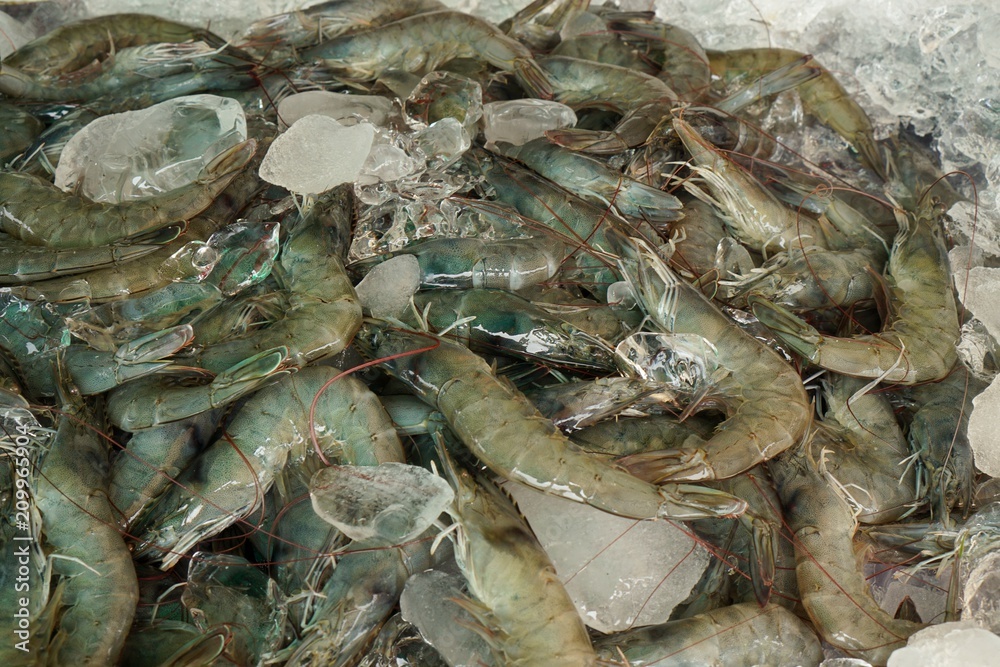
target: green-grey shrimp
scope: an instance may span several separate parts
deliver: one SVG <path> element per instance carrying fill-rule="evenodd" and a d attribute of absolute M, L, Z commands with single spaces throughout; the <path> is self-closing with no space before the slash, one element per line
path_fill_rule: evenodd
<path fill-rule="evenodd" d="M 884 179 L 886 175 L 885 161 L 875 142 L 873 125 L 864 110 L 852 99 L 844 88 L 828 70 L 822 67 L 820 76 L 802 84 L 797 88 L 804 109 L 839 134 L 855 148 L 864 163 Z M 725 51 L 711 51 L 707 53 L 712 73 L 728 80 L 747 73 L 756 76 L 776 69 L 802 57 L 802 53 L 788 49 L 770 48 L 750 48 Z"/>
<path fill-rule="evenodd" d="M 668 481 L 722 478 L 739 474 L 795 445 L 804 436 L 812 412 L 802 383 L 796 371 L 775 352 L 736 325 L 699 291 L 679 278 L 644 240 L 624 238 L 622 268 L 645 312 L 660 329 L 671 334 L 696 335 L 708 340 L 711 362 L 703 367 L 712 378 L 703 378 L 710 384 L 709 395 L 721 403 L 727 416 L 704 445 L 693 451 L 677 450 L 678 458 L 674 460 L 666 453 L 662 459 L 662 480 Z"/>
<path fill-rule="evenodd" d="M 848 338 L 827 336 L 787 310 L 753 295 L 749 299 L 755 316 L 793 350 L 811 363 L 843 374 L 905 384 L 944 379 L 958 360 L 955 343 L 959 338 L 959 322 L 939 207 L 931 202 L 914 213 L 897 212 L 899 231 L 894 241 L 885 275 L 887 285 L 889 313 L 880 332 Z"/>
<path fill-rule="evenodd" d="M 381 365 L 423 400 L 440 411 L 461 441 L 492 470 L 506 478 L 622 516 L 641 519 L 667 516 L 688 518 L 740 514 L 745 506 L 743 502 L 725 494 L 704 493 L 702 487 L 679 485 L 656 486 L 641 481 L 599 457 L 585 453 L 572 443 L 548 420 L 541 416 L 525 397 L 508 383 L 499 380 L 485 361 L 464 347 L 442 340 L 393 329 L 381 322 L 365 322 L 355 342 L 370 356 L 389 359 Z"/>
<path fill-rule="evenodd" d="M 95 60 L 106 56 L 114 50 L 151 43 L 179 43 L 189 41 L 201 41 L 211 47 L 220 48 L 225 47 L 225 40 L 207 30 L 186 25 L 153 15 L 141 14 L 113 14 L 78 21 L 61 26 L 23 46 L 3 60 L 2 67 L 14 67 L 26 73 L 47 76 L 55 76 L 80 69 Z"/>
<path fill-rule="evenodd" d="M 65 193 L 37 177 L 19 173 L 0 172 L 0 188 L 3 192 L 3 200 L 0 204 L 0 229 L 15 238 L 52 248 L 75 248 L 101 246 L 189 219 L 206 209 L 247 164 L 256 151 L 256 141 L 250 140 L 235 146 L 221 154 L 206 166 L 200 178 L 194 183 L 153 198 L 118 204 L 96 203 L 75 195 Z"/>
<path fill-rule="evenodd" d="M 132 621 L 138 599 L 138 585 L 130 552 L 118 528 L 115 513 L 107 498 L 110 446 L 91 425 L 96 423 L 80 401 L 66 390 L 62 396 L 63 406 L 57 434 L 40 470 L 36 500 L 42 515 L 45 539 L 52 551 L 54 573 L 62 577 L 53 596 L 59 609 L 55 633 L 46 649 L 49 664 L 104 665 L 116 663 Z"/>
<path fill-rule="evenodd" d="M 623 67 L 563 56 L 543 56 L 537 62 L 547 75 L 552 84 L 554 99 L 573 108 L 604 107 L 624 114 L 640 105 L 659 100 L 665 108 L 670 108 L 677 100 L 676 94 L 664 83 L 655 77 Z"/>
<path fill-rule="evenodd" d="M 497 636 L 497 649 L 505 665 L 595 667 L 597 660 L 587 630 L 573 602 L 556 573 L 551 561 L 511 502 L 487 479 L 474 480 L 465 470 L 457 471 L 447 462 L 445 467 L 457 494 L 453 506 L 448 511 L 458 527 L 454 536 L 455 557 L 473 595 L 488 611 L 491 627 L 486 631 Z"/>
<path fill-rule="evenodd" d="M 518 80 L 532 96 L 549 99 L 553 96 L 552 85 L 527 48 L 505 35 L 497 28 L 481 19 L 455 11 L 438 11 L 411 16 L 379 27 L 340 36 L 302 52 L 300 56 L 304 61 L 320 60 L 329 67 L 343 70 L 349 76 L 364 80 L 374 79 L 387 70 L 400 69 L 413 72 L 434 70 L 440 64 L 456 58 L 480 58 L 501 69 L 513 71 Z"/>
<path fill-rule="evenodd" d="M 624 658 L 631 667 L 700 667 L 706 665 L 721 667 L 735 667 L 754 664 L 777 664 L 816 667 L 824 658 L 819 641 L 811 629 L 789 610 L 772 604 L 762 608 L 755 603 L 744 603 L 721 608 L 682 620 L 632 630 L 603 637 L 596 644 L 598 656 L 610 662 Z"/>
<path fill-rule="evenodd" d="M 548 313 L 515 294 L 502 290 L 473 289 L 469 290 L 436 290 L 420 292 L 413 296 L 414 314 L 403 321 L 409 326 L 428 324 L 433 331 L 447 331 L 450 339 L 461 341 L 477 352 L 509 354 L 533 360 L 579 368 L 613 370 L 615 366 L 613 349 L 605 342 Z"/>
<path fill-rule="evenodd" d="M 824 463 L 816 442 L 811 440 L 769 464 L 789 528 L 793 532 L 796 557 L 796 572 L 802 604 L 822 638 L 837 648 L 876 665 L 884 665 L 893 650 L 905 644 L 906 639 L 922 626 L 910 621 L 894 619 L 875 603 L 853 546 L 852 538 L 856 528 L 855 513 L 843 496 L 841 490 L 824 472 Z"/>
<path fill-rule="evenodd" d="M 226 427 L 225 435 L 201 454 L 153 504 L 135 527 L 142 543 L 140 551 L 162 561 L 162 569 L 169 569 L 198 542 L 247 517 L 259 506 L 278 472 L 285 468 L 299 469 L 313 450 L 313 433 L 319 449 L 326 456 L 370 465 L 403 459 L 401 447 L 388 416 L 372 393 L 358 380 L 346 376 L 332 382 L 341 373 L 329 367 L 312 367 L 282 378 L 280 382 L 257 392 L 244 404 Z"/>

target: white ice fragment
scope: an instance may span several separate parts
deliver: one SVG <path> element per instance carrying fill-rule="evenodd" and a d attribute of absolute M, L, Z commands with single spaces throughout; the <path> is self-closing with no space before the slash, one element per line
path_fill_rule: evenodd
<path fill-rule="evenodd" d="M 612 632 L 634 627 L 667 622 L 673 608 L 687 597 L 707 566 L 709 558 L 707 552 L 684 532 L 664 521 L 639 521 L 612 515 L 584 504 L 546 494 L 520 484 L 508 483 L 503 486 L 511 494 L 550 558 L 585 623 L 600 632 Z"/>
<path fill-rule="evenodd" d="M 977 266 L 967 270 L 962 269 L 955 272 L 955 285 L 959 295 L 965 305 L 996 339 L 1000 340 L 1000 269 Z"/>
<path fill-rule="evenodd" d="M 818 667 L 872 667 L 870 663 L 862 659 L 850 658 L 831 658 L 823 661 Z"/>
<path fill-rule="evenodd" d="M 570 107 L 557 102 L 538 99 L 520 99 L 511 101 L 491 102 L 483 105 L 483 130 L 487 145 L 504 142 L 516 145 L 522 145 L 534 139 L 544 136 L 545 131 L 573 127 L 577 121 L 576 115 Z"/>
<path fill-rule="evenodd" d="M 1000 552 L 992 551 L 981 557 L 968 575 L 964 586 L 962 620 L 972 621 L 981 627 L 995 633 L 1000 633 Z"/>
<path fill-rule="evenodd" d="M 191 183 L 200 176 L 205 166 L 224 151 L 246 140 L 247 134 L 245 115 L 240 104 L 231 98 L 205 94 L 179 97 L 140 110 L 108 115 L 96 119 L 74 135 L 62 151 L 55 175 L 55 184 L 66 191 L 74 190 L 93 200 L 111 203 L 154 196 Z"/>
<path fill-rule="evenodd" d="M 421 272 L 417 258 L 411 255 L 400 255 L 375 266 L 355 288 L 362 307 L 375 318 L 399 318 L 408 306 L 412 295 L 420 288 Z"/>
<path fill-rule="evenodd" d="M 976 468 L 992 477 L 1000 477 L 1000 432 L 997 428 L 997 416 L 1000 412 L 1000 376 L 997 376 L 987 389 L 973 399 L 973 409 L 969 420 L 968 433 L 970 444 L 973 450 Z"/>
<path fill-rule="evenodd" d="M 12 53 L 18 48 L 33 40 L 36 36 L 33 30 L 12 17 L 7 13 L 0 11 L 0 59 L 5 58 Z"/>
<path fill-rule="evenodd" d="M 970 622 L 960 621 L 930 626 L 910 636 L 906 646 L 893 652 L 888 659 L 887 667 L 990 667 L 997 664 L 997 657 L 1000 653 L 1000 636 L 981 628 Z"/>
<path fill-rule="evenodd" d="M 308 91 L 287 96 L 278 104 L 278 117 L 283 126 L 290 126 L 307 115 L 320 115 L 330 117 L 346 126 L 354 125 L 360 121 L 366 121 L 378 126 L 385 126 L 393 116 L 398 115 L 391 100 L 382 96 L 340 93 L 325 91 Z"/>
<path fill-rule="evenodd" d="M 348 127 L 329 117 L 318 115 L 310 115 L 302 118 L 274 140 L 263 160 L 260 169 L 260 177 L 267 182 L 278 185 L 298 194 L 319 194 L 341 184 L 355 181 L 371 150 L 375 134 L 374 126 L 368 123 L 361 123 Z"/>
<path fill-rule="evenodd" d="M 492 664 L 490 647 L 483 638 L 472 629 L 477 623 L 476 619 L 455 601 L 463 598 L 464 581 L 461 575 L 440 570 L 431 570 L 411 576 L 407 582 L 400 599 L 400 607 L 403 618 L 417 627 L 424 640 L 438 651 L 450 666 L 473 666 L 483 664 Z"/>
<path fill-rule="evenodd" d="M 415 538 L 426 530 L 453 501 L 455 492 L 444 479 L 420 467 L 399 463 L 386 463 L 376 466 L 347 466 L 335 465 L 319 470 L 310 480 L 310 495 L 315 513 L 355 541 L 372 540 L 388 544 L 398 544 Z"/>

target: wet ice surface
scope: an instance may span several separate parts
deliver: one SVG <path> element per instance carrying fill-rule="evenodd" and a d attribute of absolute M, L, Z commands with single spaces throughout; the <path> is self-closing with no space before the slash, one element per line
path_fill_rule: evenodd
<path fill-rule="evenodd" d="M 997 415 L 1000 415 L 1000 376 L 998 376 L 983 393 L 973 399 L 973 409 L 969 422 L 968 437 L 974 453 L 976 467 L 983 472 L 993 477 L 1000 477 L 1000 434 L 997 427 Z"/>
<path fill-rule="evenodd" d="M 440 570 L 431 570 L 412 576 L 407 582 L 400 600 L 401 613 L 404 619 L 416 625 L 425 641 L 436 649 L 451 667 L 491 664 L 489 646 L 483 638 L 471 629 L 478 623 L 473 616 L 455 601 L 468 598 L 463 592 L 465 581 L 461 574 Z"/>
<path fill-rule="evenodd" d="M 708 565 L 709 556 L 706 551 L 686 534 L 666 521 L 640 521 L 619 517 L 583 504 L 543 493 L 519 484 L 508 483 L 503 486 L 512 496 L 553 563 L 583 619 L 588 626 L 605 633 L 666 622 L 674 607 L 685 599 Z"/>
<path fill-rule="evenodd" d="M 413 255 L 400 255 L 375 266 L 355 288 L 360 302 L 365 310 L 375 318 L 399 318 L 410 303 L 410 299 L 420 287 L 421 273 L 418 260 Z"/>
<path fill-rule="evenodd" d="M 274 140 L 263 160 L 260 169 L 261 178 L 270 183 L 278 185 L 298 194 L 319 194 L 339 185 L 355 181 L 369 155 L 375 136 L 374 126 L 368 123 L 361 123 L 348 127 L 329 117 L 313 114 L 302 118 Z"/>
<path fill-rule="evenodd" d="M 35 38 L 36 34 L 32 29 L 13 18 L 7 13 L 0 11 L 0 58 L 4 58 L 22 45 L 27 43 Z"/>
<path fill-rule="evenodd" d="M 893 652 L 888 661 L 887 667 L 990 667 L 997 664 L 997 655 L 1000 655 L 1000 636 L 979 627 L 972 623 L 962 621 L 931 626 L 912 635 L 907 642 L 907 646 Z"/>
<path fill-rule="evenodd" d="M 111 203 L 154 196 L 193 182 L 217 155 L 247 139 L 246 119 L 241 105 L 234 99 L 207 94 L 174 98 L 141 110 L 108 115 L 96 119 L 70 138 L 62 152 L 55 174 L 55 184 L 66 191 L 74 190 L 93 200 Z"/>
<path fill-rule="evenodd" d="M 962 619 L 974 622 L 978 625 L 995 633 L 1000 633 L 1000 552 L 992 552 L 982 557 L 971 570 L 967 577 L 963 593 L 964 607 L 962 611 Z"/>
<path fill-rule="evenodd" d="M 320 115 L 332 118 L 344 125 L 353 125 L 362 120 L 378 126 L 385 126 L 393 116 L 398 115 L 394 104 L 386 96 L 351 94 L 317 90 L 293 94 L 280 101 L 277 110 L 279 121 L 287 127 L 304 117 L 310 115 Z"/>
<path fill-rule="evenodd" d="M 571 108 L 560 103 L 532 98 L 499 102 L 491 102 L 483 105 L 483 132 L 487 145 L 503 142 L 518 146 L 543 136 L 545 131 L 573 127 L 577 121 L 576 115 Z"/>
<path fill-rule="evenodd" d="M 374 540 L 387 544 L 400 544 L 413 539 L 428 529 L 455 497 L 449 483 L 424 468 L 400 463 L 386 463 L 378 466 L 332 466 L 319 470 L 310 481 L 310 494 L 315 512 L 355 541 Z"/>

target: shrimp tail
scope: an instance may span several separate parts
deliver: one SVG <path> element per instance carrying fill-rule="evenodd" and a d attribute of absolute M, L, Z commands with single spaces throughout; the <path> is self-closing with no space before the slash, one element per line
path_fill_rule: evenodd
<path fill-rule="evenodd" d="M 749 572 L 752 586 L 757 602 L 763 607 L 770 601 L 775 572 L 775 555 L 779 549 L 777 540 L 780 539 L 772 524 L 760 518 L 751 516 L 749 512 L 742 517 L 743 521 L 749 523 L 752 538 L 750 542 L 750 563 Z"/>
<path fill-rule="evenodd" d="M 757 295 L 750 295 L 747 300 L 755 317 L 779 337 L 781 341 L 802 357 L 813 362 L 817 359 L 819 351 L 820 333 L 813 327 L 786 309 L 770 302 Z"/>
<path fill-rule="evenodd" d="M 545 134 L 548 139 L 558 145 L 572 150 L 594 154 L 616 154 L 627 151 L 630 147 L 617 132 L 607 131 L 598 131 L 574 128 L 569 128 L 558 130 L 548 130 Z"/>
<path fill-rule="evenodd" d="M 530 95 L 543 99 L 550 100 L 554 98 L 554 93 L 551 82 L 543 69 L 532 58 L 514 58 L 513 69 L 518 80 Z"/>
<path fill-rule="evenodd" d="M 715 479 L 716 475 L 703 450 L 691 448 L 678 448 L 630 455 L 616 461 L 634 475 L 653 484 L 677 482 L 689 482 Z"/>
<path fill-rule="evenodd" d="M 746 511 L 748 505 L 746 501 L 724 492 L 700 486 L 681 484 L 660 485 L 660 494 L 663 500 L 659 512 L 659 516 L 679 520 L 697 519 L 703 517 L 738 517 Z"/>

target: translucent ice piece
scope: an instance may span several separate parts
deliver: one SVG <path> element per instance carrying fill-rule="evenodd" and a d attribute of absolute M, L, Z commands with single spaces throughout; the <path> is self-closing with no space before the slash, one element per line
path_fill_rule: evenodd
<path fill-rule="evenodd" d="M 684 532 L 664 521 L 637 521 L 612 515 L 587 505 L 543 493 L 519 484 L 510 483 L 503 486 L 511 494 L 550 558 L 585 623 L 600 632 L 612 632 L 638 626 L 665 623 L 675 606 L 684 600 L 701 577 L 709 561 L 707 552 Z"/>
<path fill-rule="evenodd" d="M 1000 552 L 993 551 L 978 559 L 967 578 L 963 594 L 964 604 L 962 612 L 962 620 L 972 621 L 978 625 L 995 633 L 1000 633 Z"/>
<path fill-rule="evenodd" d="M 374 126 L 368 123 L 361 123 L 348 127 L 329 117 L 318 115 L 309 115 L 301 119 L 274 140 L 263 160 L 260 169 L 260 176 L 264 180 L 298 194 L 319 194 L 339 185 L 355 181 L 371 150 L 375 134 Z"/>
<path fill-rule="evenodd" d="M 359 300 L 366 311 L 376 318 L 399 318 L 410 303 L 410 299 L 420 287 L 421 273 L 418 259 L 411 255 L 401 255 L 390 259 L 374 267 L 355 288 Z"/>
<path fill-rule="evenodd" d="M 23 45 L 33 40 L 36 36 L 34 32 L 28 27 L 4 12 L 0 11 L 0 59 L 5 58 L 18 48 Z"/>
<path fill-rule="evenodd" d="M 986 667 L 996 664 L 996 657 L 1000 651 L 1000 636 L 976 626 L 972 623 L 962 621 L 933 625 L 912 635 L 909 639 L 906 646 L 893 652 L 888 659 L 887 667 Z"/>
<path fill-rule="evenodd" d="M 569 107 L 561 103 L 537 99 L 520 99 L 510 101 L 494 102 L 483 104 L 483 130 L 487 144 L 505 142 L 515 145 L 522 145 L 534 139 L 544 136 L 545 131 L 575 126 L 577 119 L 575 112 Z"/>
<path fill-rule="evenodd" d="M 412 576 L 407 582 L 400 600 L 400 606 L 403 618 L 415 624 L 424 640 L 438 651 L 450 666 L 492 664 L 490 648 L 484 639 L 471 629 L 478 621 L 454 600 L 463 598 L 464 581 L 461 575 L 440 570 L 429 570 Z"/>
<path fill-rule="evenodd" d="M 290 126 L 307 115 L 320 115 L 330 117 L 346 126 L 354 125 L 361 121 L 366 121 L 374 125 L 386 126 L 392 118 L 399 115 L 392 101 L 382 96 L 339 93 L 327 91 L 308 91 L 287 96 L 278 104 L 278 119 L 285 127 Z"/>
<path fill-rule="evenodd" d="M 180 97 L 140 110 L 105 116 L 96 119 L 73 136 L 62 151 L 56 171 L 55 184 L 66 191 L 75 190 L 92 200 L 112 203 L 154 196 L 195 181 L 207 164 L 224 151 L 247 139 L 246 121 L 241 105 L 234 99 L 205 94 Z"/>
<path fill-rule="evenodd" d="M 482 88 L 478 83 L 466 77 L 449 72 L 437 71 L 427 74 L 410 94 L 404 104 L 404 109 L 409 117 L 420 123 L 429 125 L 445 118 L 453 118 L 459 121 L 470 135 L 475 133 L 476 124 L 483 115 Z"/>
<path fill-rule="evenodd" d="M 442 478 L 421 467 L 398 463 L 386 463 L 378 466 L 332 466 L 319 470 L 310 481 L 310 491 L 313 507 L 317 514 L 356 541 L 377 540 L 381 543 L 399 544 L 413 539 L 425 531 L 452 502 L 455 494 L 449 484 Z"/>
<path fill-rule="evenodd" d="M 453 118 L 442 118 L 414 134 L 414 141 L 429 159 L 433 165 L 439 167 L 450 163 L 459 157 L 471 147 L 471 138 L 469 134 L 460 122 Z"/>
<path fill-rule="evenodd" d="M 1000 412 L 1000 376 L 998 376 L 985 391 L 973 399 L 973 410 L 969 420 L 968 433 L 969 440 L 973 450 L 976 468 L 992 477 L 1000 477 L 1000 437 L 996 425 L 996 417 Z"/>

